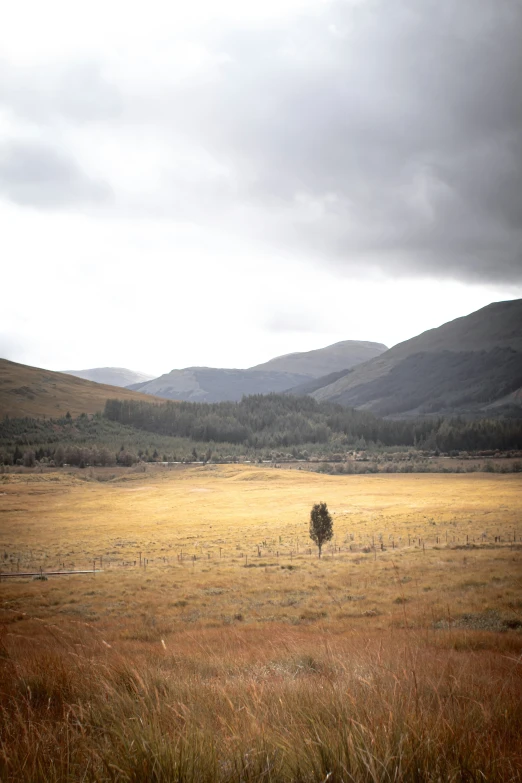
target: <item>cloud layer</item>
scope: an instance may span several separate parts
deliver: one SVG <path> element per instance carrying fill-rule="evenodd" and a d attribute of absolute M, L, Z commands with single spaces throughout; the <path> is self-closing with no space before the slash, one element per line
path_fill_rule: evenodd
<path fill-rule="evenodd" d="M 92 180 L 83 173 L 76 162 L 52 147 L 36 143 L 6 143 L 0 152 L 0 193 L 4 193 L 9 199 L 18 204 L 43 208 L 67 207 L 106 201 L 110 195 L 110 188 L 102 181 Z"/>
<path fill-rule="evenodd" d="M 122 32 L 108 24 L 104 34 L 86 28 L 84 45 L 30 62 L 8 56 L 0 68 L 0 195 L 16 203 L 42 209 L 87 209 L 105 217 L 160 218 L 222 230 L 346 276 L 435 277 L 475 282 L 522 283 L 522 4 L 517 0 L 366 0 L 290 3 L 284 14 L 236 20 L 231 12 L 216 21 L 209 10 L 182 26 L 174 15 L 163 24 L 145 24 Z M 151 18 L 169 7 L 151 3 Z"/>

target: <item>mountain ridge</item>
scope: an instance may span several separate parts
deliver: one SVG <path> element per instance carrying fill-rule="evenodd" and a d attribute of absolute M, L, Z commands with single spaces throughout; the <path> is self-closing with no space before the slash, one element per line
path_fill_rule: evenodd
<path fill-rule="evenodd" d="M 61 372 L 69 375 L 98 383 L 126 388 L 137 383 L 144 383 L 154 379 L 154 375 L 119 367 L 101 367 L 81 370 L 66 370 Z"/>
<path fill-rule="evenodd" d="M 331 383 L 326 383 L 311 393 L 314 398 L 369 410 L 379 415 L 476 412 L 515 392 L 522 384 L 517 368 L 522 366 L 522 299 L 493 303 L 466 316 L 462 316 L 401 343 L 375 358 L 354 368 L 351 372 Z M 463 366 L 467 367 L 468 377 L 463 377 Z M 409 395 L 411 404 L 409 408 L 404 408 Z M 515 393 L 513 404 L 518 406 L 518 398 Z"/>
<path fill-rule="evenodd" d="M 323 348 L 305 352 L 296 352 L 277 357 L 264 363 L 246 369 L 230 368 L 190 367 L 179 369 L 174 369 L 151 381 L 131 385 L 127 388 L 147 394 L 151 393 L 164 398 L 198 402 L 238 401 L 245 395 L 258 394 L 281 393 L 321 375 L 325 369 L 329 372 L 345 370 L 346 366 L 351 367 L 363 360 L 381 354 L 386 349 L 383 344 L 366 341 L 356 341 L 346 340 Z"/>
<path fill-rule="evenodd" d="M 383 353 L 389 349 L 384 344 L 370 341 L 343 340 L 321 348 L 303 352 L 293 352 L 279 356 L 248 369 L 257 371 L 268 370 L 283 371 L 306 375 L 317 378 L 327 374 L 348 369 L 356 365 L 369 360 Z"/>
<path fill-rule="evenodd" d="M 278 372 L 268 372 L 227 368 L 192 367 L 179 370 L 173 370 L 148 383 L 133 385 L 132 390 L 169 399 L 197 402 L 239 401 L 242 397 L 252 394 L 267 394 L 273 392 L 282 392 L 309 379 L 309 376 Z"/>
<path fill-rule="evenodd" d="M 114 398 L 129 400 L 153 400 L 130 390 L 94 382 L 63 373 L 25 365 L 0 358 L 0 417 L 61 417 L 68 412 L 75 416 L 83 413 L 92 414 L 103 411 L 107 399 Z"/>

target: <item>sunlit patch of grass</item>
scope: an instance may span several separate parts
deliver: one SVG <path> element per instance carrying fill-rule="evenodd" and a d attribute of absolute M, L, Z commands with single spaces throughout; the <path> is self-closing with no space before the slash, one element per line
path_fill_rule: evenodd
<path fill-rule="evenodd" d="M 54 481 L 34 482 L 35 476 L 16 476 L 4 485 L 0 554 L 6 570 L 20 566 L 50 569 L 61 563 L 79 568 L 96 566 L 96 574 L 50 578 L 47 582 L 2 581 L 0 664 L 0 780 L 194 781 L 199 780 L 363 781 L 520 780 L 521 761 L 516 737 L 521 728 L 520 656 L 522 652 L 519 525 L 522 509 L 521 476 L 457 475 L 324 476 L 242 466 L 219 466 L 209 472 L 193 468 L 126 476 L 125 480 L 86 483 L 57 473 Z M 325 498 L 333 515 L 335 538 L 320 560 L 308 539 L 308 515 L 312 503 Z M 475 548 L 462 549 L 467 536 Z"/>

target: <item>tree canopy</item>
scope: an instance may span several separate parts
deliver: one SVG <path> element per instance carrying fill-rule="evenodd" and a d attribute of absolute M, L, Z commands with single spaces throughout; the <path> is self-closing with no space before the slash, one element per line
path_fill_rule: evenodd
<path fill-rule="evenodd" d="M 319 557 L 321 557 L 323 544 L 333 538 L 333 521 L 325 502 L 314 504 L 310 513 L 310 537 L 318 547 L 318 551 Z"/>

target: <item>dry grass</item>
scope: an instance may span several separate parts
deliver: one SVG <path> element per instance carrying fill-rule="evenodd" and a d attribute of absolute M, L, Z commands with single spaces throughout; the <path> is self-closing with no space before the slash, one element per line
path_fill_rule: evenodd
<path fill-rule="evenodd" d="M 73 417 L 84 413 L 92 414 L 104 410 L 106 400 L 110 398 L 142 400 L 159 400 L 129 390 L 88 381 L 69 375 L 15 363 L 4 359 L 0 359 L 0 409 L 2 416 L 19 417 L 26 416 L 40 418 L 44 416 L 55 418 L 65 415 L 69 411 Z"/>
<path fill-rule="evenodd" d="M 241 466 L 211 466 L 141 474 L 130 471 L 110 482 L 86 481 L 62 473 L 5 476 L 0 486 L 1 550 L 5 569 L 21 567 L 84 567 L 103 557 L 103 574 L 2 582 L 0 780 L 311 781 L 522 781 L 520 743 L 522 724 L 522 608 L 519 531 L 522 498 L 520 476 L 448 475 L 332 476 Z M 320 499 L 334 512 L 335 546 L 320 560 L 308 552 L 308 510 Z M 139 562 L 140 551 L 148 567 L 121 564 Z"/>
<path fill-rule="evenodd" d="M 403 631 L 384 638 L 373 633 L 332 636 L 274 625 L 269 632 L 258 627 L 181 633 L 159 649 L 136 644 L 124 653 L 107 647 L 95 632 L 77 630 L 71 635 L 34 625 L 32 639 L 5 633 L 1 665 L 0 778 L 11 781 L 262 781 L 521 781 L 522 680 L 520 674 L 520 639 L 495 649 L 455 651 L 450 636 L 409 636 Z"/>

